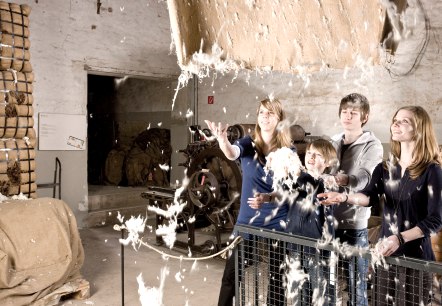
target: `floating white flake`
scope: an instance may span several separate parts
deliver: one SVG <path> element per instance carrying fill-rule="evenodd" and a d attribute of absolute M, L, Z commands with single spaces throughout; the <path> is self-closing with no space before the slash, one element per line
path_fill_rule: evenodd
<path fill-rule="evenodd" d="M 297 153 L 286 147 L 283 147 L 271 153 L 267 156 L 267 160 L 264 170 L 267 176 L 271 170 L 273 179 L 273 189 L 276 190 L 283 184 L 290 187 L 295 183 L 298 177 L 303 166 L 301 162 Z"/>
<path fill-rule="evenodd" d="M 169 171 L 170 168 L 169 165 L 165 164 L 159 164 L 160 169 L 164 170 L 165 171 Z"/>
<path fill-rule="evenodd" d="M 190 118 L 194 116 L 194 114 L 192 110 L 188 109 L 185 116 L 186 118 Z"/>
<path fill-rule="evenodd" d="M 154 287 L 146 287 L 141 273 L 137 277 L 138 288 L 139 298 L 142 306 L 163 306 L 163 294 L 165 279 L 169 271 L 167 267 L 163 267 L 161 270 L 160 280 L 160 284 L 158 288 Z"/>
<path fill-rule="evenodd" d="M 124 228 L 128 231 L 128 235 L 126 239 L 119 239 L 120 243 L 127 245 L 131 243 L 134 249 L 138 249 L 135 247 L 139 244 L 140 238 L 140 234 L 144 232 L 146 221 L 145 219 L 140 216 L 137 217 L 131 216 L 131 218 L 125 222 L 123 226 L 119 228 Z"/>

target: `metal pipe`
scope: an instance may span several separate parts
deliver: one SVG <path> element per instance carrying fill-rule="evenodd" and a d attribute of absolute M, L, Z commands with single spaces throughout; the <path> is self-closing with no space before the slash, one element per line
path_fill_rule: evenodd
<path fill-rule="evenodd" d="M 124 294 L 125 296 L 124 289 L 124 246 L 121 242 L 121 291 L 122 295 L 121 296 L 122 300 L 122 304 L 120 305 L 124 306 Z M 125 238 L 124 229 L 122 229 L 121 232 L 121 239 L 124 240 Z"/>

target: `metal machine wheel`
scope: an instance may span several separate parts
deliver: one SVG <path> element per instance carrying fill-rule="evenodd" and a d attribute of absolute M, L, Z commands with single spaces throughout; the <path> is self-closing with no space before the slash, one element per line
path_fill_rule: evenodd
<path fill-rule="evenodd" d="M 191 178 L 188 189 L 189 193 L 189 197 L 194 205 L 198 207 L 207 210 L 218 211 L 227 209 L 233 205 L 233 209 L 239 209 L 239 195 L 241 190 L 242 180 L 241 174 L 239 166 L 236 162 L 228 160 L 219 148 L 211 147 L 203 150 L 191 159 L 188 170 L 188 174 Z"/>
<path fill-rule="evenodd" d="M 194 205 L 203 210 L 209 210 L 215 205 L 217 200 L 219 196 L 219 185 L 215 175 L 208 171 L 195 171 L 190 178 L 188 188 L 188 193 L 189 197 Z"/>

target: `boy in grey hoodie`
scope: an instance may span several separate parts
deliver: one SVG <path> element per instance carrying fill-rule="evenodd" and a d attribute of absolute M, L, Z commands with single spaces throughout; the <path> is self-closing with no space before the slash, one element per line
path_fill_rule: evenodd
<path fill-rule="evenodd" d="M 337 152 L 339 165 L 335 172 L 335 179 L 340 188 L 340 192 L 357 192 L 363 189 L 369 182 L 375 166 L 381 162 L 383 157 L 383 148 L 381 142 L 375 137 L 373 133 L 362 129 L 368 120 L 370 110 L 367 98 L 361 94 L 353 93 L 344 97 L 341 101 L 339 109 L 340 121 L 344 131 L 332 137 L 333 144 Z M 364 248 L 368 246 L 368 234 L 367 227 L 370 214 L 370 207 L 362 207 L 343 203 L 335 207 L 334 214 L 337 224 L 335 235 L 342 243 L 346 242 L 350 245 Z M 344 260 L 344 270 L 348 271 L 347 280 L 347 291 L 354 294 L 349 295 L 348 305 L 368 305 L 366 276 L 369 262 L 358 256 L 355 266 Z"/>

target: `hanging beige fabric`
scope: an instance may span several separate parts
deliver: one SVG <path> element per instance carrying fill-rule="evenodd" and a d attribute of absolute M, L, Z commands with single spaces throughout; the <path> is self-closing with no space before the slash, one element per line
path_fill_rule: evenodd
<path fill-rule="evenodd" d="M 123 178 L 123 169 L 124 163 L 128 149 L 122 147 L 114 148 L 109 152 L 105 162 L 105 180 L 106 184 L 115 185 L 115 186 L 119 185 Z"/>
<path fill-rule="evenodd" d="M 26 73 L 18 72 L 14 73 L 11 71 L 0 71 L 0 103 L 12 103 L 33 105 L 33 95 L 32 97 L 33 87 L 32 82 L 34 81 L 34 77 L 33 73 Z"/>
<path fill-rule="evenodd" d="M 2 47 L 0 50 L 0 70 L 12 69 L 24 72 L 31 72 L 32 68 L 30 62 L 30 57 L 29 48 L 30 44 L 28 39 L 29 35 L 29 21 L 30 7 L 27 5 L 20 5 L 0 1 L 0 29 L 1 33 L 0 40 Z"/>
<path fill-rule="evenodd" d="M 195 72 L 203 65 L 220 68 L 231 68 L 234 63 L 218 62 L 216 58 L 233 60 L 240 68 L 286 71 L 308 71 L 317 70 L 322 67 L 342 68 L 379 62 L 379 48 L 385 16 L 385 12 L 379 1 L 353 0 L 338 1 L 334 0 L 309 1 L 305 0 L 296 1 L 288 0 L 275 1 L 259 0 L 254 1 L 196 0 L 167 0 L 173 37 L 180 66 L 184 70 Z M 205 56 L 197 53 L 201 51 Z"/>
<path fill-rule="evenodd" d="M 0 305 L 56 305 L 54 293 L 65 294 L 67 290 L 77 291 L 80 283 L 75 286 L 65 286 L 65 284 L 75 284 L 81 279 L 80 270 L 84 261 L 84 253 L 74 215 L 67 204 L 60 200 L 49 198 L 41 198 L 33 200 L 10 200 L 0 203 L 0 299 Z M 63 288 L 61 293 L 59 288 Z"/>

